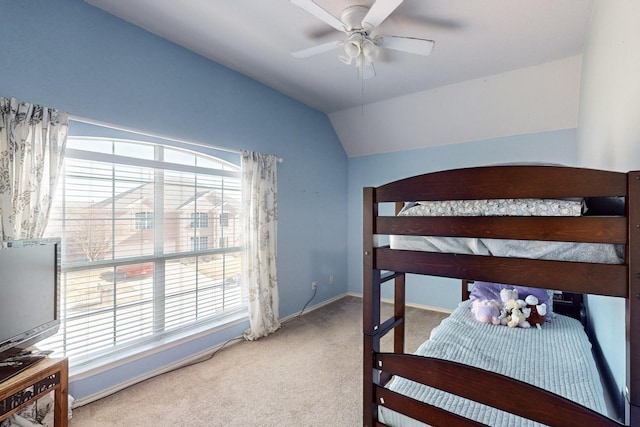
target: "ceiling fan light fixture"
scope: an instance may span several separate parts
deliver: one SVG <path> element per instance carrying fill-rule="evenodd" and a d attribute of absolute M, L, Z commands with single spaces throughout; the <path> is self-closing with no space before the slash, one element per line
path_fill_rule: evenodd
<path fill-rule="evenodd" d="M 372 40 L 367 38 L 363 43 L 362 50 L 363 55 L 368 62 L 372 62 L 377 59 L 379 53 L 379 49 Z"/>
<path fill-rule="evenodd" d="M 361 43 L 358 39 L 354 38 L 350 38 L 345 44 L 344 49 L 347 56 L 351 58 L 357 58 L 362 52 L 362 48 Z"/>

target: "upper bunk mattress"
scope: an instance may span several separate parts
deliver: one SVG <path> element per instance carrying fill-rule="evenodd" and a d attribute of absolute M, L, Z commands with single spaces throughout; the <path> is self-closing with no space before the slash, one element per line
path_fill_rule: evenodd
<path fill-rule="evenodd" d="M 572 318 L 560 315 L 543 325 L 541 329 L 526 329 L 480 323 L 474 319 L 469 309 L 469 300 L 461 303 L 451 315 L 432 331 L 431 337 L 418 348 L 416 354 L 455 361 L 512 377 L 565 397 L 598 412 L 606 414 L 606 407 L 603 390 L 591 350 L 591 345 L 580 322 Z M 491 426 L 540 426 L 541 424 L 396 376 L 387 386 L 392 390 Z M 378 419 L 391 427 L 416 427 L 424 424 L 380 406 Z"/>
<path fill-rule="evenodd" d="M 483 255 L 596 263 L 619 264 L 624 262 L 624 248 L 619 245 L 587 243 L 538 241 L 474 238 L 397 235 L 391 235 L 389 238 L 390 248 L 395 249 L 477 255 Z M 582 202 L 570 200 L 528 199 L 500 199 L 496 200 L 473 200 L 422 202 L 406 206 L 398 216 L 569 216 L 580 216 L 582 212 Z"/>

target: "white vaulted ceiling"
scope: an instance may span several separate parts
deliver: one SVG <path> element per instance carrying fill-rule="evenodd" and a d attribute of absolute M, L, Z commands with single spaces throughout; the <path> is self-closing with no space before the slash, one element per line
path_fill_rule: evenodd
<path fill-rule="evenodd" d="M 295 59 L 290 53 L 325 42 L 344 39 L 344 35 L 287 0 L 85 0 L 91 4 L 197 53 L 257 80 L 291 97 L 328 114 L 349 156 L 417 147 L 405 143 L 407 136 L 393 132 L 401 132 L 409 114 L 442 88 L 456 93 L 470 82 L 482 82 L 486 77 L 498 75 L 508 76 L 521 69 L 535 70 L 543 63 L 563 64 L 561 76 L 576 68 L 574 59 L 581 54 L 594 0 L 405 0 L 380 27 L 381 33 L 436 40 L 433 52 L 426 57 L 384 49 L 375 64 L 376 78 L 360 81 L 355 68 L 339 62 L 337 49 L 306 59 Z M 374 0 L 316 0 L 317 4 L 338 18 L 345 7 L 356 4 L 370 6 Z M 382 140 L 374 140 L 379 133 L 375 129 L 382 117 L 385 122 L 385 134 L 402 135 L 391 146 Z M 420 146 L 456 142 L 455 138 L 420 144 Z M 553 80 L 546 68 L 540 71 Z M 412 122 L 421 122 L 420 117 L 413 117 Z M 437 105 L 426 106 L 437 111 Z M 550 85 L 563 85 L 565 80 Z M 512 77 L 517 80 L 525 74 Z"/>

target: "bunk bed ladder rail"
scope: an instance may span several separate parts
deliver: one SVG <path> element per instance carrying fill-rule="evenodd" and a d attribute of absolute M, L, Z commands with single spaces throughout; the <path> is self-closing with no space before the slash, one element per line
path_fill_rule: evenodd
<path fill-rule="evenodd" d="M 364 269 L 363 278 L 363 344 L 364 352 L 363 369 L 364 385 L 363 389 L 364 415 L 363 420 L 365 426 L 382 425 L 374 421 L 377 417 L 377 406 L 375 402 L 375 387 L 383 385 L 391 378 L 391 374 L 382 371 L 375 367 L 374 358 L 380 351 L 380 339 L 393 330 L 393 348 L 395 353 L 403 353 L 405 337 L 405 273 L 388 271 L 384 275 L 381 270 L 374 269 L 374 224 L 375 218 L 378 214 L 378 207 L 373 198 L 373 188 L 365 188 L 363 196 L 365 208 L 363 226 L 364 233 L 363 256 Z M 385 321 L 381 320 L 381 284 L 394 280 L 394 308 L 393 316 Z M 397 205 L 395 210 L 399 210 L 401 206 Z"/>

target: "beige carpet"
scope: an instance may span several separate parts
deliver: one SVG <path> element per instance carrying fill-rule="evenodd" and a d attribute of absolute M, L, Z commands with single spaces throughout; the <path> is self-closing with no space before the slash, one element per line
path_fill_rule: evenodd
<path fill-rule="evenodd" d="M 345 427 L 362 425 L 362 299 L 354 297 L 345 297 L 335 302 L 285 322 L 280 330 L 272 335 L 254 342 L 240 341 L 221 350 L 209 360 L 156 377 L 95 402 L 74 410 L 70 427 L 100 427 L 104 426 L 153 427 L 174 426 L 178 427 L 247 426 L 330 426 Z M 407 351 L 414 351 L 446 314 L 410 308 L 408 312 Z M 389 340 L 383 344 L 385 348 L 391 349 Z"/>

